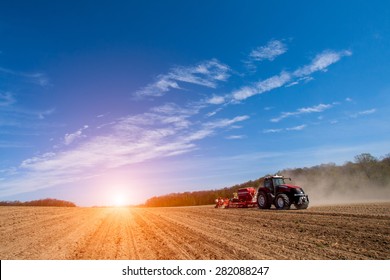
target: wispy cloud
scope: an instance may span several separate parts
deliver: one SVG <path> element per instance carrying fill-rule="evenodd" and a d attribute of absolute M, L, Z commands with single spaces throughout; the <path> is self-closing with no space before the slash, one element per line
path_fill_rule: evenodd
<path fill-rule="evenodd" d="M 26 79 L 27 79 L 27 81 L 38 85 L 44 87 L 49 85 L 49 79 L 46 74 L 42 73 L 43 72 L 28 73 L 16 71 L 9 69 L 1 67 L 0 68 L 0 72 L 4 74 L 16 76 Z"/>
<path fill-rule="evenodd" d="M 352 55 L 352 52 L 347 50 L 341 51 L 334 51 L 328 50 L 319 54 L 308 64 L 298 68 L 294 71 L 291 72 L 287 71 L 282 71 L 279 75 L 275 75 L 269 78 L 242 87 L 234 91 L 230 94 L 218 96 L 218 95 L 213 96 L 213 100 L 218 102 L 219 105 L 223 102 L 228 103 L 233 103 L 242 101 L 250 97 L 268 92 L 284 86 L 288 87 L 296 85 L 302 82 L 306 83 L 314 79 L 310 75 L 316 72 L 321 71 L 325 72 L 329 66 L 339 61 L 343 57 Z"/>
<path fill-rule="evenodd" d="M 294 116 L 303 115 L 301 114 L 319 113 L 329 109 L 333 107 L 336 104 L 332 103 L 334 104 L 321 104 L 310 107 L 299 108 L 297 111 L 291 112 L 284 112 L 278 117 L 274 118 L 269 121 L 273 122 L 278 122 L 286 118 Z"/>
<path fill-rule="evenodd" d="M 306 124 L 302 124 L 302 125 L 291 127 L 284 128 L 272 129 L 267 129 L 263 130 L 263 133 L 278 133 L 288 131 L 300 131 L 306 128 L 307 126 Z"/>
<path fill-rule="evenodd" d="M 135 95 L 139 97 L 148 96 L 161 96 L 172 89 L 181 89 L 180 83 L 186 83 L 198 85 L 210 88 L 216 88 L 218 82 L 225 81 L 230 77 L 230 69 L 227 65 L 220 63 L 217 59 L 213 59 L 198 64 L 194 66 L 186 67 L 178 67 L 174 68 L 168 73 L 163 75 L 159 75 L 154 83 L 150 84 L 136 92 Z"/>
<path fill-rule="evenodd" d="M 73 133 L 66 134 L 64 137 L 64 143 L 65 145 L 69 145 L 73 143 L 76 140 L 80 138 L 84 138 L 85 136 L 82 132 L 88 128 L 88 125 L 84 125 L 82 129 L 81 127 L 80 129 Z"/>
<path fill-rule="evenodd" d="M 41 123 L 40 121 L 38 124 L 37 120 L 43 120 L 54 113 L 55 109 L 53 108 L 45 110 L 33 110 L 24 108 L 18 105 L 16 99 L 12 95 L 9 99 L 5 98 L 3 101 L 3 106 L 0 105 L 1 118 L 0 121 L 0 126 L 7 126 L 15 128 L 21 128 L 28 129 L 37 128 Z"/>
<path fill-rule="evenodd" d="M 308 126 L 304 124 L 302 125 L 301 125 L 293 127 L 286 128 L 287 131 L 299 131 L 304 129 Z"/>
<path fill-rule="evenodd" d="M 13 95 L 14 94 L 8 93 L 10 92 L 6 92 L 4 93 L 0 92 L 0 107 L 3 107 L 11 105 L 16 102 L 16 100 Z"/>
<path fill-rule="evenodd" d="M 5 147 L 5 149 L 14 148 L 24 148 L 31 147 L 31 145 L 30 144 L 14 142 L 4 141 L 0 141 L 0 149 L 4 149 Z"/>
<path fill-rule="evenodd" d="M 233 140 L 237 140 L 246 138 L 246 136 L 244 135 L 232 135 L 225 137 L 226 139 Z"/>
<path fill-rule="evenodd" d="M 47 110 L 41 111 L 39 111 L 35 113 L 38 117 L 38 118 L 42 120 L 46 118 L 47 116 L 51 115 L 55 112 L 55 108 L 52 108 Z"/>
<path fill-rule="evenodd" d="M 44 87 L 49 85 L 50 83 L 50 82 L 46 74 L 42 73 L 34 73 L 30 74 L 24 74 L 24 76 L 28 78 L 34 83 L 40 86 Z"/>
<path fill-rule="evenodd" d="M 211 104 L 217 105 L 225 103 L 225 97 L 221 96 L 214 96 L 206 100 L 206 103 Z"/>
<path fill-rule="evenodd" d="M 203 123 L 200 129 L 190 133 L 182 138 L 187 141 L 191 141 L 200 140 L 210 136 L 214 135 L 218 128 L 219 129 L 229 127 L 233 128 L 235 123 L 241 122 L 246 120 L 250 117 L 246 115 L 243 116 L 238 116 L 232 119 L 222 119 L 216 120 L 209 122 Z"/>
<path fill-rule="evenodd" d="M 240 101 L 248 98 L 254 95 L 261 94 L 272 90 L 278 88 L 282 86 L 291 80 L 291 75 L 287 72 L 283 72 L 279 75 L 276 75 L 269 78 L 265 80 L 257 82 L 257 83 L 252 86 L 247 86 L 240 88 L 242 89 L 237 90 L 232 93 L 232 98 L 235 100 Z"/>
<path fill-rule="evenodd" d="M 215 115 L 223 109 L 224 108 L 220 107 L 215 110 L 206 114 L 206 117 L 211 117 Z"/>
<path fill-rule="evenodd" d="M 216 120 L 212 122 L 208 122 L 202 125 L 209 128 L 221 128 L 230 126 L 234 124 L 235 123 L 243 121 L 249 119 L 249 117 L 248 115 L 244 115 L 242 116 L 238 116 L 232 119 L 224 119 Z"/>
<path fill-rule="evenodd" d="M 319 54 L 314 58 L 310 64 L 304 66 L 299 68 L 293 72 L 293 76 L 299 77 L 308 76 L 315 72 L 320 71 L 327 71 L 327 67 L 337 62 L 343 57 L 352 55 L 352 52 L 348 50 L 340 51 L 339 52 L 335 51 L 328 50 Z"/>
<path fill-rule="evenodd" d="M 0 196 L 10 195 L 23 192 L 27 192 L 85 179 L 110 169 L 142 162 L 153 159 L 175 156 L 181 154 L 187 153 L 196 149 L 198 141 L 217 134 L 222 130 L 231 128 L 236 124 L 247 120 L 249 116 L 237 116 L 232 118 L 218 119 L 204 123 L 197 121 L 194 117 L 199 115 L 199 110 L 193 107 L 183 108 L 173 104 L 166 104 L 152 109 L 142 114 L 126 116 L 118 119 L 112 124 L 107 127 L 108 134 L 85 138 L 76 144 L 76 140 L 83 138 L 83 132 L 87 126 L 65 136 L 64 143 L 69 145 L 62 151 L 47 153 L 24 160 L 17 169 L 19 176 L 7 178 L 0 188 Z"/>
<path fill-rule="evenodd" d="M 255 61 L 260 61 L 267 60 L 272 61 L 278 56 L 286 52 L 287 51 L 287 47 L 282 41 L 276 40 L 270 40 L 265 46 L 261 46 L 251 51 L 249 55 L 250 58 Z"/>
<path fill-rule="evenodd" d="M 313 80 L 314 80 L 314 78 L 310 76 L 304 76 L 306 77 L 302 77 L 297 79 L 290 83 L 285 86 L 286 87 L 291 87 L 299 84 L 302 83 L 306 84 L 307 83 Z"/>
<path fill-rule="evenodd" d="M 357 113 L 349 115 L 351 116 L 349 117 L 356 118 L 360 116 L 363 116 L 373 114 L 378 110 L 375 108 L 372 109 L 366 110 L 357 112 Z"/>
<path fill-rule="evenodd" d="M 267 129 L 263 130 L 263 133 L 278 133 L 283 131 L 283 129 Z"/>

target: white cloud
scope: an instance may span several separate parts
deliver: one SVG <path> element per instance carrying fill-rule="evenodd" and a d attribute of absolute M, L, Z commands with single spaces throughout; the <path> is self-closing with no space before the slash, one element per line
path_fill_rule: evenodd
<path fill-rule="evenodd" d="M 286 128 L 287 131 L 298 131 L 302 130 L 308 126 L 304 124 L 302 125 L 296 126 L 294 127 Z"/>
<path fill-rule="evenodd" d="M 358 112 L 354 114 L 350 115 L 350 117 L 355 118 L 360 117 L 358 116 L 363 116 L 373 114 L 378 110 L 374 108 L 372 109 L 371 109 L 363 111 Z"/>
<path fill-rule="evenodd" d="M 240 89 L 233 92 L 232 95 L 233 99 L 238 100 L 242 100 L 252 96 L 256 94 L 257 94 L 256 87 L 246 86 L 241 88 Z"/>
<path fill-rule="evenodd" d="M 252 96 L 270 91 L 283 86 L 289 87 L 297 84 L 301 82 L 308 82 L 314 79 L 310 75 L 318 71 L 326 71 L 327 67 L 339 61 L 343 57 L 352 55 L 351 51 L 341 51 L 337 52 L 328 50 L 323 52 L 319 54 L 314 58 L 310 64 L 303 66 L 292 72 L 283 71 L 278 75 L 273 76 L 269 78 L 258 82 L 253 85 L 249 86 L 244 86 L 239 89 L 234 91 L 229 95 L 225 96 L 225 99 L 228 98 L 232 99 L 232 101 L 239 101 L 244 100 Z"/>
<path fill-rule="evenodd" d="M 251 85 L 244 86 L 226 95 L 216 95 L 204 101 L 207 104 L 218 105 L 231 102 L 236 103 L 255 95 L 261 94 L 284 86 L 289 87 L 298 84 L 302 82 L 306 83 L 314 79 L 310 75 L 318 71 L 327 71 L 327 67 L 339 61 L 342 57 L 353 55 L 349 50 L 337 51 L 327 50 L 315 56 L 311 63 L 295 70 L 291 72 L 283 71 L 279 74 L 257 82 Z M 225 81 L 229 78 L 231 70 L 227 65 L 221 63 L 215 59 L 213 59 L 191 67 L 177 67 L 173 69 L 167 74 L 158 76 L 156 82 L 150 84 L 136 92 L 136 96 L 161 96 L 172 89 L 182 89 L 178 82 L 194 84 L 211 88 L 216 88 L 218 81 Z M 254 60 L 263 60 L 265 59 L 272 60 L 277 56 L 287 51 L 287 47 L 280 41 L 272 40 L 267 45 L 252 51 L 250 57 Z"/>
<path fill-rule="evenodd" d="M 203 139 L 214 134 L 214 130 L 210 128 L 204 128 L 193 132 L 189 134 L 182 138 L 186 141 L 195 141 Z"/>
<path fill-rule="evenodd" d="M 178 114 L 190 116 L 198 113 L 202 106 L 198 105 L 190 105 L 185 107 L 181 107 L 174 103 L 165 103 L 163 105 L 151 108 L 150 111 L 156 113 L 166 115 L 178 115 Z"/>
<path fill-rule="evenodd" d="M 258 93 L 261 93 L 269 91 L 282 86 L 288 82 L 291 78 L 290 74 L 287 72 L 283 72 L 279 75 L 277 75 L 257 83 L 256 86 Z"/>
<path fill-rule="evenodd" d="M 85 137 L 85 135 L 83 135 L 83 131 L 88 128 L 88 125 L 86 125 L 82 128 L 73 133 L 67 134 L 64 137 L 64 143 L 65 145 L 69 145 L 73 143 L 77 139 Z"/>
<path fill-rule="evenodd" d="M 225 81 L 229 78 L 230 69 L 227 65 L 220 63 L 217 59 L 213 59 L 198 64 L 198 65 L 187 67 L 177 67 L 171 70 L 168 74 L 160 75 L 158 76 L 156 81 L 139 90 L 135 93 L 137 97 L 148 96 L 161 96 L 172 89 L 181 89 L 178 82 L 194 84 L 211 88 L 216 88 L 218 82 Z"/>
<path fill-rule="evenodd" d="M 262 131 L 264 132 L 262 133 L 278 133 L 283 131 L 283 129 L 267 129 Z"/>
<path fill-rule="evenodd" d="M 329 50 L 323 52 L 319 54 L 313 59 L 311 63 L 298 69 L 293 72 L 293 75 L 297 77 L 301 77 L 310 75 L 315 72 L 320 71 L 326 71 L 328 66 L 329 66 L 337 62 L 343 57 L 352 55 L 352 52 L 347 50 L 345 51 L 340 51 L 338 52 Z"/>
<path fill-rule="evenodd" d="M 206 117 L 211 117 L 215 115 L 220 111 L 222 110 L 221 106 L 220 108 L 218 108 L 215 110 L 206 114 Z"/>
<path fill-rule="evenodd" d="M 287 72 L 282 72 L 280 75 L 276 75 L 262 81 L 260 81 L 253 86 L 247 86 L 233 92 L 232 95 L 233 99 L 238 101 L 246 99 L 254 95 L 261 94 L 272 90 L 278 88 L 282 86 L 291 80 L 291 75 Z"/>
<path fill-rule="evenodd" d="M 226 139 L 233 140 L 237 140 L 246 138 L 246 136 L 244 135 L 232 135 L 225 137 Z"/>
<path fill-rule="evenodd" d="M 234 124 L 235 123 L 243 121 L 249 119 L 249 116 L 245 115 L 241 116 L 238 116 L 232 119 L 224 119 L 218 120 L 211 122 L 205 123 L 204 126 L 210 128 L 220 128 L 230 126 Z"/>
<path fill-rule="evenodd" d="M 286 85 L 285 87 L 291 87 L 295 85 L 298 85 L 300 83 L 297 81 L 293 81 L 295 82 L 292 82 Z"/>
<path fill-rule="evenodd" d="M 322 112 L 331 108 L 335 105 L 333 104 L 320 104 L 315 106 L 309 107 L 300 108 L 296 111 L 292 112 L 283 112 L 279 117 L 271 119 L 270 121 L 273 122 L 278 122 L 286 118 L 303 114 L 316 113 Z"/>
<path fill-rule="evenodd" d="M 304 129 L 308 126 L 305 124 L 303 124 L 298 126 L 285 128 L 273 129 L 267 129 L 263 130 L 263 133 L 278 133 L 286 131 L 299 131 Z"/>
<path fill-rule="evenodd" d="M 375 113 L 377 111 L 374 107 L 373 109 L 362 111 L 357 114 L 361 115 L 367 115 Z"/>
<path fill-rule="evenodd" d="M 290 87 L 300 84 L 302 82 L 306 84 L 307 83 L 313 80 L 314 80 L 314 78 L 310 76 L 305 76 L 303 77 L 302 77 L 286 85 L 285 87 Z"/>
<path fill-rule="evenodd" d="M 176 81 L 170 80 L 168 77 L 164 76 L 158 76 L 156 82 L 148 85 L 142 89 L 136 92 L 136 95 L 140 97 L 141 96 L 161 96 L 163 95 L 171 89 L 180 89 L 180 88 Z"/>
<path fill-rule="evenodd" d="M 323 111 L 333 107 L 333 105 L 331 104 L 321 104 L 311 107 L 302 108 L 298 109 L 297 113 L 300 114 L 310 113 L 314 113 L 323 112 Z"/>
<path fill-rule="evenodd" d="M 260 61 L 267 60 L 272 61 L 278 56 L 286 52 L 287 51 L 287 47 L 282 41 L 276 40 L 271 40 L 264 46 L 259 47 L 251 51 L 249 55 L 250 59 L 254 61 Z"/>
<path fill-rule="evenodd" d="M 222 104 L 225 102 L 225 97 L 221 96 L 213 96 L 213 97 L 205 101 L 207 102 L 205 103 L 217 105 Z"/>

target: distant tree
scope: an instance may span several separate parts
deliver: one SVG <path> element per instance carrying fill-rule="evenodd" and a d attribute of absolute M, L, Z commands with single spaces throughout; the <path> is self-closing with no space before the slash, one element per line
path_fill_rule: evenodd
<path fill-rule="evenodd" d="M 377 162 L 377 159 L 369 153 L 362 153 L 362 154 L 355 156 L 355 162 L 359 164 L 364 164 L 373 163 Z"/>
<path fill-rule="evenodd" d="M 72 202 L 61 200 L 49 198 L 37 200 L 23 202 L 17 201 L 0 201 L 0 206 L 45 206 L 64 207 L 77 207 L 75 206 L 77 205 Z"/>
<path fill-rule="evenodd" d="M 362 154 L 355 156 L 355 161 L 358 165 L 358 167 L 362 170 L 359 170 L 365 174 L 367 178 L 371 179 L 375 177 L 377 177 L 375 173 L 376 170 L 375 169 L 377 161 L 377 160 L 375 157 L 368 153 L 362 153 Z"/>

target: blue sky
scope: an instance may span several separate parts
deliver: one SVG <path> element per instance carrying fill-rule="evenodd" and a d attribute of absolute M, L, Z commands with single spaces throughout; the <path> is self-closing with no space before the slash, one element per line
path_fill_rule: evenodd
<path fill-rule="evenodd" d="M 28 200 L 49 197 L 70 200 L 82 206 L 110 204 L 116 196 L 123 196 L 127 203 L 140 203 L 152 196 L 169 193 L 219 188 L 247 181 L 286 168 L 302 167 L 331 162 L 341 164 L 366 151 L 378 157 L 390 153 L 390 131 L 388 111 L 390 103 L 390 3 L 384 1 L 164 1 L 1 1 L 0 10 L 0 200 Z"/>

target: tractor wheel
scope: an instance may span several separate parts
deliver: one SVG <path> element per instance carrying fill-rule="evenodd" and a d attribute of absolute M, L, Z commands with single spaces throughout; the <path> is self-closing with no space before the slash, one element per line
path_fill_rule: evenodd
<path fill-rule="evenodd" d="M 268 197 L 267 199 L 267 195 L 263 192 L 261 192 L 258 194 L 257 201 L 258 207 L 261 209 L 269 209 L 271 206 L 271 202 L 270 204 Z"/>
<path fill-rule="evenodd" d="M 290 207 L 290 201 L 287 195 L 285 194 L 280 194 L 276 196 L 275 203 L 276 208 L 280 210 L 288 210 Z"/>
<path fill-rule="evenodd" d="M 297 208 L 295 209 L 307 209 L 309 204 L 309 201 L 307 201 L 301 204 L 295 204 L 293 205 Z"/>

